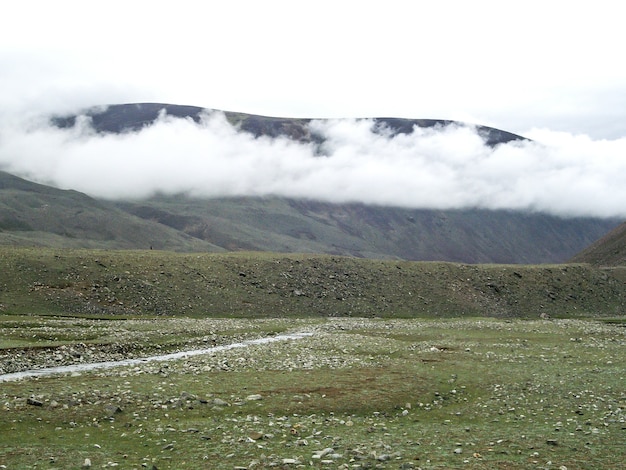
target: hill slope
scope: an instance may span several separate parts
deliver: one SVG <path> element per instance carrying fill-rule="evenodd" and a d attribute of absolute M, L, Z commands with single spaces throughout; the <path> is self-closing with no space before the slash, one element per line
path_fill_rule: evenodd
<path fill-rule="evenodd" d="M 166 226 L 136 217 L 121 210 L 106 201 L 99 201 L 77 191 L 61 190 L 44 185 L 33 183 L 0 170 L 0 244 L 61 247 L 110 248 L 164 248 L 175 250 L 186 250 L 219 251 L 219 248 Z"/>
<path fill-rule="evenodd" d="M 564 261 L 616 226 L 616 221 L 589 218 L 563 219 L 554 216 L 506 211 L 472 210 L 423 210 L 370 206 L 359 204 L 334 204 L 312 201 L 277 198 L 237 198 L 209 200 L 162 196 L 139 202 L 118 204 L 121 208 L 141 217 L 162 223 L 230 250 L 322 253 L 371 258 L 397 258 L 411 260 L 432 260 L 474 263 L 551 263 Z"/>
<path fill-rule="evenodd" d="M 150 247 L 175 251 L 238 251 L 243 250 L 337 254 L 369 258 L 396 258 L 414 260 L 435 260 L 474 263 L 544 263 L 564 261 L 613 228 L 616 222 L 598 219 L 562 219 L 547 215 L 485 210 L 448 211 L 416 210 L 355 204 L 336 204 L 279 198 L 192 199 L 184 196 L 161 196 L 142 201 L 113 203 L 94 199 L 76 191 L 65 191 L 27 181 L 0 171 L 0 244 L 80 248 L 145 249 Z"/>
<path fill-rule="evenodd" d="M 626 266 L 626 222 L 625 222 L 572 258 L 571 262 L 581 262 L 588 263 L 599 266 Z"/>
<path fill-rule="evenodd" d="M 615 221 L 596 219 L 566 219 L 540 214 L 480 210 L 450 211 L 416 210 L 355 204 L 336 204 L 279 198 L 244 198 L 194 199 L 183 196 L 160 196 L 141 201 L 115 203 L 97 200 L 76 191 L 65 191 L 27 181 L 0 171 L 0 244 L 77 248 L 144 249 L 151 248 L 175 251 L 239 251 L 244 250 L 286 252 L 321 253 L 371 258 L 454 261 L 472 263 L 540 263 L 563 262 L 617 225 Z"/>

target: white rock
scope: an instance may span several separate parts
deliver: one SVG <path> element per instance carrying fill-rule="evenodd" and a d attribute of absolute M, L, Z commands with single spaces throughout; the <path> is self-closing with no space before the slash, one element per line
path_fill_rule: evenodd
<path fill-rule="evenodd" d="M 315 451 L 312 457 L 315 459 L 321 459 L 329 454 L 330 454 L 335 450 L 332 448 L 326 448 L 322 450 Z"/>

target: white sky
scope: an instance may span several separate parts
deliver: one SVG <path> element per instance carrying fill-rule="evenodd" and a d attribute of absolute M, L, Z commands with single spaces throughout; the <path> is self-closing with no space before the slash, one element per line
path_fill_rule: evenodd
<path fill-rule="evenodd" d="M 452 119 L 488 125 L 537 139 L 550 150 L 525 150 L 507 170 L 512 184 L 530 187 L 561 175 L 546 196 L 526 191 L 509 195 L 471 192 L 467 187 L 502 182 L 496 170 L 507 165 L 491 166 L 488 180 L 474 172 L 460 172 L 473 159 L 496 160 L 486 149 L 458 149 L 465 136 L 455 140 L 447 151 L 460 150 L 444 164 L 452 178 L 438 188 L 456 197 L 445 202 L 419 200 L 402 204 L 448 206 L 480 204 L 495 198 L 503 205 L 561 212 L 626 216 L 626 95 L 625 27 L 621 4 L 616 1 L 538 1 L 510 2 L 481 0 L 281 1 L 170 1 L 110 0 L 106 2 L 24 0 L 4 3 L 0 20 L 0 168 L 99 195 L 113 196 L 85 186 L 91 179 L 64 160 L 66 154 L 79 161 L 86 152 L 105 153 L 106 145 L 68 144 L 67 136 L 51 136 L 48 131 L 20 136 L 15 125 L 25 115 L 69 111 L 104 103 L 159 102 L 286 117 L 392 117 Z M 168 144 L 136 146 L 142 140 L 116 148 L 117 154 L 150 154 L 150 162 L 172 158 L 161 150 Z M 409 173 L 391 175 L 392 166 L 375 174 L 389 176 L 389 185 L 377 192 L 395 201 L 391 187 L 411 189 L 397 184 Z M 264 193 L 296 183 L 277 174 L 266 187 L 249 186 L 248 193 Z M 357 180 L 370 195 L 371 182 L 358 171 L 340 176 Z M 577 187 L 587 188 L 587 192 L 572 194 Z M 360 158 L 351 140 L 350 152 Z M 358 191 L 345 198 L 360 199 Z M 363 131 L 355 125 L 353 137 Z"/>
<path fill-rule="evenodd" d="M 480 0 L 378 1 L 317 0 L 281 1 L 170 1 L 112 0 L 107 2 L 22 0 L 3 4 L 0 26 L 0 106 L 5 109 L 56 109 L 69 106 L 149 101 L 194 105 L 219 109 L 289 117 L 395 117 L 460 119 L 521 133 L 535 127 L 587 134 L 595 138 L 626 137 L 626 63 L 623 59 L 626 34 L 622 5 L 615 1 L 539 1 L 509 2 Z"/>

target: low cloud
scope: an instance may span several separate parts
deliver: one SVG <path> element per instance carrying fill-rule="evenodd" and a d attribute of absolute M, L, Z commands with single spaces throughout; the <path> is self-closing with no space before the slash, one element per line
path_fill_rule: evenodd
<path fill-rule="evenodd" d="M 626 217 L 626 139 L 594 140 L 586 136 L 536 129 L 524 134 L 533 141 L 520 141 L 488 147 L 472 127 L 462 126 L 423 129 L 416 127 L 412 134 L 396 134 L 375 131 L 372 120 L 320 120 L 311 122 L 311 130 L 325 138 L 323 145 L 297 143 L 284 138 L 255 138 L 232 127 L 221 112 L 204 114 L 200 123 L 163 115 L 152 125 L 139 132 L 118 135 L 94 133 L 87 118 L 81 118 L 72 129 L 58 129 L 41 120 L 4 122 L 0 130 L 0 169 L 40 182 L 66 189 L 75 189 L 96 197 L 111 199 L 147 197 L 156 193 L 183 193 L 203 197 L 272 195 L 337 202 L 355 202 L 416 208 L 475 208 L 529 210 L 567 216 Z"/>

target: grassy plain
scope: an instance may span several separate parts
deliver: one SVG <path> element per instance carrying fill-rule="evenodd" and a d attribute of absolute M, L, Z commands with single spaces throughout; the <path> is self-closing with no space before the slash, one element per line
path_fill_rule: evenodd
<path fill-rule="evenodd" d="M 262 327 L 273 332 L 296 330 L 314 333 L 309 338 L 237 348 L 174 361 L 0 383 L 0 464 L 10 468 L 81 468 L 87 458 L 93 467 L 180 469 L 189 468 L 426 468 L 519 469 L 532 468 L 573 469 L 620 468 L 626 458 L 626 357 L 623 353 L 626 340 L 626 329 L 617 324 L 585 320 L 515 320 L 468 318 L 464 319 L 353 319 L 265 320 Z M 211 331 L 221 338 L 236 332 L 237 337 L 257 329 L 259 320 L 223 320 L 222 331 L 219 320 L 187 319 L 186 330 Z M 179 337 L 181 332 L 166 320 L 157 320 L 165 337 Z M 50 321 L 50 333 L 62 327 L 45 317 L 37 320 L 43 324 Z"/>
<path fill-rule="evenodd" d="M 618 469 L 626 459 L 625 267 L 602 269 L 585 265 L 473 265 L 369 260 L 331 256 L 244 253 L 222 254 L 180 254 L 156 251 L 61 250 L 0 248 L 0 375 L 30 368 L 113 360 L 215 346 L 294 331 L 313 333 L 305 338 L 217 351 L 184 359 L 0 382 L 0 468 L 119 468 L 184 469 L 327 468 Z"/>

